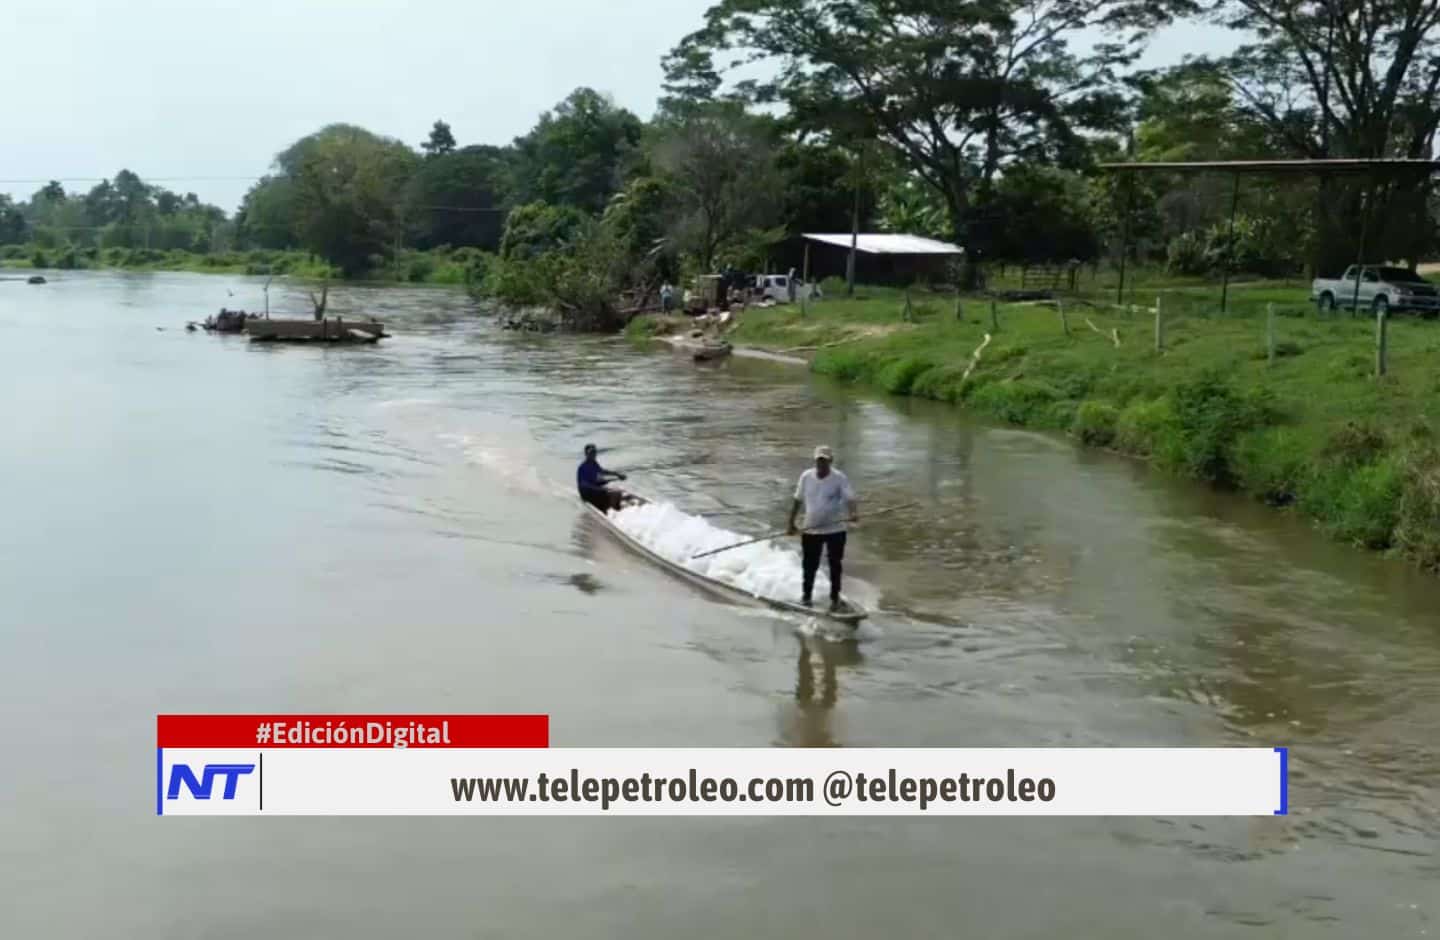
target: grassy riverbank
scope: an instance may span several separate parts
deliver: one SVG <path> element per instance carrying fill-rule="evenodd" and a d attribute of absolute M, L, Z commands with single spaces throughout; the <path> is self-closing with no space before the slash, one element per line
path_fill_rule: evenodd
<path fill-rule="evenodd" d="M 1097 296 L 1065 305 L 1064 321 L 1054 304 L 999 304 L 995 309 L 996 331 L 988 299 L 963 298 L 961 320 L 955 318 L 955 297 L 914 292 L 912 322 L 902 321 L 903 293 L 862 288 L 855 299 L 829 299 L 810 306 L 808 316 L 793 306 L 748 311 L 730 337 L 735 343 L 808 354 L 815 372 L 895 393 L 948 401 L 1018 426 L 1065 431 L 1083 442 L 1148 459 L 1161 469 L 1227 486 L 1303 513 L 1337 538 L 1371 548 L 1398 552 L 1431 569 L 1440 568 L 1440 400 L 1440 324 L 1397 315 L 1389 325 L 1388 375 L 1375 379 L 1375 323 L 1370 317 L 1316 316 L 1302 284 L 1232 284 L 1226 316 L 1218 313 L 1219 288 L 1150 284 L 1148 307 L 1122 308 Z M 1156 353 L 1154 301 L 1158 295 L 1163 317 L 1163 349 Z M 1275 358 L 1270 362 L 1266 310 L 1274 304 Z M 634 335 L 656 329 L 654 321 L 631 324 Z"/>
<path fill-rule="evenodd" d="M 109 248 L 105 249 L 42 249 L 31 246 L 7 246 L 0 250 L 0 268 L 79 270 L 91 269 L 287 276 L 304 279 L 342 279 L 341 271 L 307 252 L 262 250 L 199 253 L 180 250 L 163 251 L 150 249 Z M 360 280 L 364 282 L 464 285 L 475 275 L 478 253 L 468 249 L 439 251 L 404 251 L 396 258 L 385 261 Z"/>

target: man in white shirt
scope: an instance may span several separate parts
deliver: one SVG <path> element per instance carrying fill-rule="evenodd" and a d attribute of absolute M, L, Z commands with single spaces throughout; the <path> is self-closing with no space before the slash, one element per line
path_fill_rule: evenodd
<path fill-rule="evenodd" d="M 815 467 L 802 472 L 796 487 L 787 527 L 788 534 L 797 534 L 796 517 L 803 505 L 805 514 L 802 538 L 803 603 L 807 606 L 812 604 L 813 587 L 822 552 L 827 555 L 832 611 L 840 609 L 842 566 L 846 537 L 846 522 L 858 520 L 858 500 L 845 474 L 832 466 L 834 454 L 827 445 L 815 449 Z"/>

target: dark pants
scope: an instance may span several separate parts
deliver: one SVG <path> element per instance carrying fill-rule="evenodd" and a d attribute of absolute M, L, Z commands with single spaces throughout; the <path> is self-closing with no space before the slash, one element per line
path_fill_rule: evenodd
<path fill-rule="evenodd" d="M 615 508 L 615 493 L 604 487 L 581 487 L 579 491 L 582 500 L 605 512 Z"/>
<path fill-rule="evenodd" d="M 815 578 L 819 567 L 822 551 L 827 555 L 831 595 L 831 601 L 838 601 L 841 593 L 842 565 L 846 540 L 846 531 L 829 534 L 802 534 L 803 598 L 811 599 Z"/>

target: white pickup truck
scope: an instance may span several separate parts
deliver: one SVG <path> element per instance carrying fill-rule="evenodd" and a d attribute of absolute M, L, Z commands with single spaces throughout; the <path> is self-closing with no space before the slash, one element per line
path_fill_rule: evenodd
<path fill-rule="evenodd" d="M 819 299 L 821 295 L 819 285 L 814 283 L 807 284 L 800 278 L 791 278 L 787 275 L 756 275 L 753 291 L 758 298 L 767 298 L 777 303 L 786 303 L 795 301 L 803 297 L 810 300 Z"/>
<path fill-rule="evenodd" d="M 1341 307 L 1354 307 L 1367 308 L 1377 313 L 1395 310 L 1412 310 L 1432 315 L 1440 309 L 1440 292 L 1434 284 L 1415 272 L 1396 267 L 1366 265 L 1359 268 L 1358 297 L 1357 301 L 1357 266 L 1351 265 L 1340 279 L 1320 278 L 1312 282 L 1311 299 L 1323 311 Z"/>

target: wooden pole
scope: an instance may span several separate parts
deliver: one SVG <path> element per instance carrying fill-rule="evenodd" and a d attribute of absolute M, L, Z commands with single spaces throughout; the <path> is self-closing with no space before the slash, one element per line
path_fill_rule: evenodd
<path fill-rule="evenodd" d="M 1234 238 L 1235 219 L 1238 207 L 1238 197 L 1240 186 L 1240 175 L 1237 171 L 1234 175 L 1227 239 L 1227 247 L 1222 277 L 1221 314 L 1225 313 L 1227 309 L 1228 297 L 1228 285 L 1235 251 Z"/>
<path fill-rule="evenodd" d="M 992 322 L 992 331 L 998 333 L 1000 330 L 998 319 L 998 313 L 996 300 L 992 297 L 990 300 L 990 310 Z"/>
<path fill-rule="evenodd" d="M 1163 351 L 1163 323 L 1162 300 L 1161 296 L 1157 295 L 1156 300 L 1154 334 L 1154 340 L 1155 352 L 1158 354 Z"/>
<path fill-rule="evenodd" d="M 855 284 L 860 206 L 860 179 L 863 155 L 863 150 L 857 156 L 856 177 L 854 183 L 854 193 L 852 211 L 852 238 L 850 250 L 847 262 L 847 296 L 853 297 Z"/>
<path fill-rule="evenodd" d="M 1360 286 L 1363 275 L 1364 258 L 1366 251 L 1366 244 L 1368 232 L 1369 206 L 1373 192 L 1373 187 L 1367 177 L 1366 183 L 1361 195 L 1361 225 L 1357 259 L 1355 266 L 1355 285 L 1352 298 L 1352 317 L 1358 316 L 1358 306 Z"/>
<path fill-rule="evenodd" d="M 806 315 L 807 309 L 808 296 L 810 292 L 810 245 L 807 239 L 804 245 L 803 268 L 802 282 L 803 290 L 801 297 L 801 307 L 802 317 Z"/>
<path fill-rule="evenodd" d="M 913 321 L 913 311 L 911 297 L 911 288 L 908 284 L 905 289 L 905 304 L 903 312 L 903 321 L 908 322 Z"/>
<path fill-rule="evenodd" d="M 1071 335 L 1065 310 L 1063 300 L 1057 299 L 1056 304 L 1063 332 L 1067 338 Z"/>
<path fill-rule="evenodd" d="M 1132 172 L 1127 177 L 1124 215 L 1122 219 L 1122 234 L 1119 273 L 1119 284 L 1117 288 L 1117 305 L 1123 303 L 1126 265 L 1129 243 L 1130 219 L 1133 209 L 1134 173 Z"/>
<path fill-rule="evenodd" d="M 1273 367 L 1276 354 L 1275 342 L 1274 321 L 1275 316 L 1274 309 L 1274 304 L 1270 302 L 1267 306 L 1266 336 L 1267 338 L 1267 363 Z"/>
<path fill-rule="evenodd" d="M 1386 310 L 1381 309 L 1376 311 L 1376 374 L 1377 380 L 1387 375 L 1387 328 L 1388 318 Z"/>
<path fill-rule="evenodd" d="M 963 320 L 962 295 L 960 285 L 957 281 L 955 297 L 955 318 L 957 322 Z"/>

